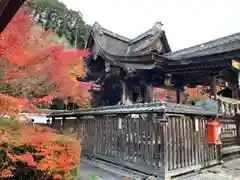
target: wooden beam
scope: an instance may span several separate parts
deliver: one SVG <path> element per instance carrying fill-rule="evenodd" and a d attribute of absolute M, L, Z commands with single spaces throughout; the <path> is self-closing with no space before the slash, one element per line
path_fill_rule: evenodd
<path fill-rule="evenodd" d="M 153 100 L 153 88 L 152 84 L 150 84 L 146 87 L 145 88 L 145 94 L 144 101 L 147 102 L 152 102 Z"/>
<path fill-rule="evenodd" d="M 213 99 L 216 100 L 217 99 L 217 95 L 216 82 L 216 75 L 212 75 L 212 83 L 211 88 Z"/>
<path fill-rule="evenodd" d="M 0 17 L 9 3 L 10 0 L 0 0 Z"/>
<path fill-rule="evenodd" d="M 126 88 L 126 83 L 123 81 L 121 81 L 122 92 L 121 97 L 121 103 L 124 104 L 125 104 L 126 100 L 127 88 L 126 90 L 127 86 Z"/>
<path fill-rule="evenodd" d="M 180 97 L 181 93 L 180 95 L 180 89 L 177 89 L 176 92 L 176 99 L 177 103 L 176 101 L 177 104 L 181 103 L 181 97 L 180 99 L 181 95 Z"/>
<path fill-rule="evenodd" d="M 1 0 L 0 3 L 0 34 L 4 29 L 14 16 L 19 9 L 23 4 L 26 1 L 24 0 Z"/>

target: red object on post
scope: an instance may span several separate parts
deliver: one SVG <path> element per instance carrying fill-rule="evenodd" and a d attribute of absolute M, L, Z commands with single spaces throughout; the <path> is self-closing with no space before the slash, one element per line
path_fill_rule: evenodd
<path fill-rule="evenodd" d="M 208 143 L 211 144 L 221 144 L 221 124 L 219 120 L 208 120 L 207 123 L 207 129 Z"/>

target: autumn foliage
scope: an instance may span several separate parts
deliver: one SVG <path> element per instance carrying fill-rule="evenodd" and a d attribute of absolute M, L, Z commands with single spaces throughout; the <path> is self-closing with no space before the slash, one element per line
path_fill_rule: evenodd
<path fill-rule="evenodd" d="M 76 77 L 84 76 L 84 64 L 83 57 L 89 54 L 83 50 L 70 49 L 63 43 L 59 43 L 53 31 L 45 31 L 33 23 L 32 18 L 21 9 L 0 36 L 0 177 L 7 179 L 72 179 L 71 172 L 79 165 L 80 155 L 80 142 L 60 134 L 49 128 L 45 128 L 17 120 L 17 113 L 25 111 L 35 111 L 40 107 L 51 103 L 54 98 L 70 98 L 76 103 L 80 105 L 87 105 L 89 98 L 88 92 L 89 84 L 77 82 Z M 4 118 L 7 116 L 15 118 Z"/>
<path fill-rule="evenodd" d="M 1 86 L 0 106 L 1 106 L 0 114 L 8 113 L 15 113 L 17 108 L 22 111 L 21 107 L 32 107 L 51 103 L 54 98 L 71 98 L 74 102 L 80 105 L 87 105 L 89 98 L 88 92 L 89 86 L 76 81 L 76 77 L 80 77 L 84 75 L 84 64 L 83 57 L 89 54 L 86 50 L 67 49 L 66 44 L 57 42 L 56 37 L 53 31 L 45 31 L 43 30 L 33 23 L 30 16 L 25 14 L 23 10 L 20 10 L 0 36 L 0 66 L 1 76 L 0 75 Z M 12 107 L 17 101 L 18 107 L 14 108 Z M 19 98 L 14 100 L 11 96 Z M 26 106 L 27 101 L 30 103 Z M 7 99 L 9 103 L 5 103 Z M 2 94 L 9 94 L 7 96 Z"/>
<path fill-rule="evenodd" d="M 199 85 L 194 88 L 187 88 L 186 92 L 188 96 L 187 101 L 192 104 L 195 104 L 193 103 L 200 100 L 209 99 L 209 93 L 206 92 L 208 91 L 206 91 L 204 86 Z"/>
<path fill-rule="evenodd" d="M 25 179 L 72 179 L 71 171 L 78 167 L 80 158 L 80 145 L 79 141 L 75 140 L 63 135 L 61 135 L 49 128 L 44 128 L 40 126 L 36 125 L 28 124 L 11 119 L 1 119 L 0 124 L 0 148 L 1 146 L 0 155 L 0 178 Z"/>

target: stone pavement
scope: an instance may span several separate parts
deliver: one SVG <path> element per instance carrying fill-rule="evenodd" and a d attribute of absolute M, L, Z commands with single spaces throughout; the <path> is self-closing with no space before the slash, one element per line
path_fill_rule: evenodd
<path fill-rule="evenodd" d="M 120 180 L 129 179 L 134 180 L 134 179 L 138 180 L 143 179 L 147 179 L 146 175 L 141 174 L 139 173 L 133 172 L 124 168 L 107 163 L 102 162 L 104 161 L 92 160 L 81 158 L 80 171 L 80 180 Z"/>
<path fill-rule="evenodd" d="M 123 168 L 117 167 L 119 166 L 110 165 L 101 161 L 94 160 L 82 159 L 80 170 L 80 180 L 122 180 L 126 179 L 137 180 L 148 179 L 148 177 L 142 174 L 136 173 Z M 240 158 L 239 158 L 225 162 L 221 165 L 215 166 L 208 169 L 206 169 L 198 173 L 191 174 L 176 178 L 172 179 L 175 180 L 240 180 Z"/>
<path fill-rule="evenodd" d="M 240 158 L 239 158 L 225 162 L 221 165 L 216 166 L 202 171 L 193 175 L 186 176 L 177 178 L 174 180 L 240 180 Z"/>

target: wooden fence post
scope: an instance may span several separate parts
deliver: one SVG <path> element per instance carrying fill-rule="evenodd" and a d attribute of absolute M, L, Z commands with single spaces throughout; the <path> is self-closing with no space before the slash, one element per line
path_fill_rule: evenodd
<path fill-rule="evenodd" d="M 169 155 L 172 156 L 169 153 L 168 149 L 169 149 L 168 128 L 168 123 L 169 122 L 165 123 L 162 125 L 163 145 L 163 157 L 164 173 L 164 179 L 166 180 L 170 179 L 170 176 L 169 178 L 167 174 L 168 170 L 169 163 L 168 161 Z"/>

